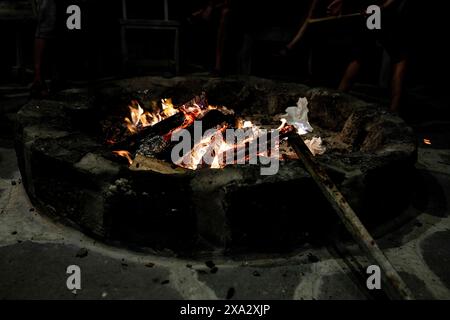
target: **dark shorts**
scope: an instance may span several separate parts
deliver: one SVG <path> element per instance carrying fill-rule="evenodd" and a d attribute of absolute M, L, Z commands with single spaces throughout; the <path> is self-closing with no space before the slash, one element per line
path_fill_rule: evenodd
<path fill-rule="evenodd" d="M 407 32 L 401 20 L 387 16 L 382 21 L 382 26 L 381 30 L 369 30 L 366 26 L 366 20 L 362 19 L 360 24 L 361 28 L 359 32 L 355 36 L 352 47 L 352 60 L 366 60 L 381 46 L 389 55 L 393 63 L 397 63 L 408 58 L 408 41 Z"/>
<path fill-rule="evenodd" d="M 37 27 L 35 35 L 36 38 L 41 38 L 45 39 L 54 38 L 56 35 L 56 15 L 57 17 L 56 2 L 58 0 L 38 0 L 37 3 L 38 8 Z"/>

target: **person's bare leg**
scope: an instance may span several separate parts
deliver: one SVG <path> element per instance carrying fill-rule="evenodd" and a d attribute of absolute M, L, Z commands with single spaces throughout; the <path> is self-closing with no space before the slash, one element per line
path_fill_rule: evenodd
<path fill-rule="evenodd" d="M 393 73 L 391 87 L 392 92 L 391 97 L 391 102 L 390 111 L 395 113 L 399 113 L 402 98 L 403 94 L 403 87 L 407 66 L 407 60 L 402 60 L 394 65 L 393 69 Z"/>
<path fill-rule="evenodd" d="M 34 57 L 34 78 L 33 82 L 31 86 L 31 92 L 32 96 L 37 97 L 44 97 L 48 95 L 48 90 L 45 83 L 43 76 L 43 68 L 47 46 L 47 39 L 41 38 L 35 38 Z"/>
<path fill-rule="evenodd" d="M 225 45 L 225 43 L 227 28 L 229 12 L 229 8 L 223 8 L 221 14 L 221 18 L 219 26 L 217 35 L 216 54 L 215 67 L 215 71 L 220 73 L 222 71 L 223 65 L 223 56 Z"/>
<path fill-rule="evenodd" d="M 43 82 L 42 73 L 42 69 L 44 61 L 43 62 L 46 48 L 46 40 L 41 38 L 36 38 L 35 40 L 34 55 L 34 83 L 41 83 Z"/>
<path fill-rule="evenodd" d="M 361 62 L 357 60 L 353 60 L 348 66 L 341 81 L 339 86 L 339 90 L 346 92 L 350 90 L 350 89 L 353 85 L 356 78 L 359 73 L 361 66 Z"/>
<path fill-rule="evenodd" d="M 308 12 L 306 16 L 303 20 L 302 24 L 299 30 L 292 40 L 286 45 L 286 48 L 290 50 L 302 39 L 307 29 L 309 24 L 309 20 L 312 16 L 316 8 L 319 1 L 320 0 L 313 0 L 309 8 Z"/>

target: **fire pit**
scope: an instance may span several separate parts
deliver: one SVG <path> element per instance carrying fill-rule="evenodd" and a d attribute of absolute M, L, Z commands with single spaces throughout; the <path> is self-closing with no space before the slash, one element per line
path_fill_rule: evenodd
<path fill-rule="evenodd" d="M 390 218 L 408 203 L 410 181 L 416 157 L 415 139 L 412 132 L 401 119 L 386 112 L 380 107 L 343 94 L 292 83 L 284 83 L 254 78 L 211 79 L 207 78 L 139 78 L 112 82 L 85 90 L 67 90 L 51 101 L 32 101 L 23 107 L 18 115 L 16 146 L 24 184 L 32 201 L 41 211 L 78 227 L 87 233 L 105 240 L 118 240 L 160 249 L 204 249 L 219 246 L 229 248 L 253 247 L 278 250 L 294 247 L 318 232 L 327 232 L 336 221 L 321 193 L 293 153 L 281 143 L 283 153 L 278 172 L 273 175 L 261 175 L 261 165 L 235 164 L 224 166 L 177 166 L 166 157 L 153 157 L 155 141 L 142 143 L 155 136 L 141 138 L 139 144 L 133 144 L 127 149 L 127 135 L 114 135 L 115 118 L 128 114 L 128 131 L 143 129 L 126 107 L 134 100 L 139 102 L 143 109 L 133 102 L 132 110 L 139 112 L 161 107 L 161 98 L 166 103 L 167 117 L 180 121 L 174 128 L 186 126 L 186 113 L 172 113 L 171 108 L 183 105 L 205 91 L 211 105 L 228 107 L 217 110 L 220 118 L 213 125 L 243 119 L 274 128 L 278 126 L 277 115 L 284 113 L 286 107 L 295 106 L 299 98 L 304 97 L 309 101 L 309 119 L 314 131 L 306 135 L 304 139 L 322 138 L 326 153 L 316 156 L 366 225 L 374 225 Z"/>

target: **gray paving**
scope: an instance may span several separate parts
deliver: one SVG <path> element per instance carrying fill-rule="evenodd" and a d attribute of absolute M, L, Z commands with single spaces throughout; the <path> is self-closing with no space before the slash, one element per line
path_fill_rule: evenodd
<path fill-rule="evenodd" d="M 201 260 L 168 258 L 150 254 L 134 252 L 120 247 L 109 246 L 98 242 L 73 229 L 54 222 L 35 211 L 22 186 L 13 150 L 2 148 L 0 154 L 0 299 L 234 299 L 367 299 L 365 295 L 352 279 L 343 261 L 334 257 L 326 248 L 311 249 L 288 257 L 250 257 L 230 259 L 220 255 L 215 258 L 216 269 L 212 270 Z M 425 146 L 420 146 L 418 168 L 423 178 L 423 199 L 417 199 L 404 215 L 408 217 L 403 227 L 390 233 L 381 239 L 380 244 L 417 299 L 450 299 L 450 221 L 449 214 L 450 166 L 448 162 L 450 150 Z M 69 265 L 78 265 L 81 269 L 82 288 L 75 293 L 66 288 L 66 270 Z M 319 259 L 308 259 L 308 253 L 312 254 Z"/>

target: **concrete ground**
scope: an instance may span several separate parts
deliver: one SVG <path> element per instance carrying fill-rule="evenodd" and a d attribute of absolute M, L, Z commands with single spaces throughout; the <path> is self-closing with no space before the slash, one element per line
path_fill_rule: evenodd
<path fill-rule="evenodd" d="M 55 223 L 35 210 L 27 197 L 21 182 L 14 151 L 8 143 L 2 143 L 5 147 L 0 148 L 0 299 L 367 299 L 366 293 L 355 280 L 347 264 L 327 247 L 319 248 L 307 247 L 287 257 L 243 255 L 233 258 L 217 255 L 212 258 L 192 260 L 162 257 L 157 255 L 133 251 L 100 243 L 69 227 Z M 417 199 L 399 218 L 400 227 L 384 226 L 383 235 L 378 241 L 382 249 L 408 285 L 417 299 L 450 299 L 450 222 L 448 205 L 450 198 L 450 122 L 429 122 L 415 125 L 419 143 L 419 159 L 417 164 L 420 180 Z M 71 291 L 66 286 L 67 277 L 66 270 L 71 264 L 81 267 L 81 290 Z M 365 263 L 355 246 L 349 246 L 348 251 L 355 252 L 356 260 Z M 423 139 L 431 139 L 432 146 L 424 144 Z M 205 262 L 212 259 L 214 265 Z"/>

